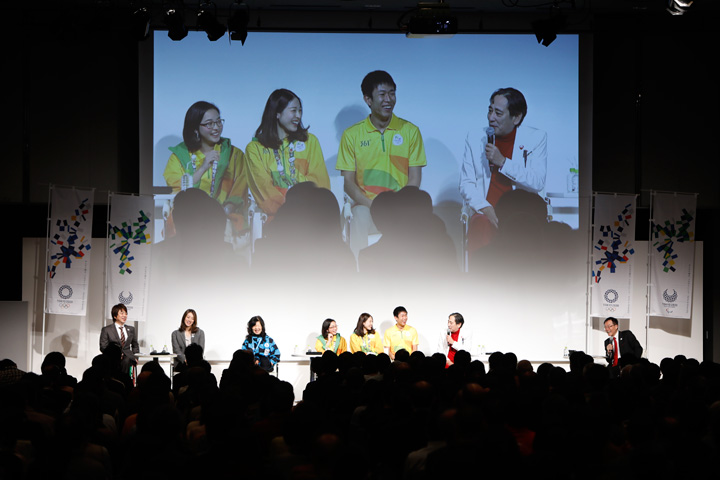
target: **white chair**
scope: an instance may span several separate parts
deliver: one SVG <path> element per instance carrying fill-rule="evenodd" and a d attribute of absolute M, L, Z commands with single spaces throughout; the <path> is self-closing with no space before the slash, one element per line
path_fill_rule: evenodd
<path fill-rule="evenodd" d="M 250 228 L 250 262 L 254 251 L 255 241 L 263 237 L 263 227 L 268 218 L 267 214 L 263 212 L 257 204 L 251 192 L 248 190 L 248 220 Z"/>

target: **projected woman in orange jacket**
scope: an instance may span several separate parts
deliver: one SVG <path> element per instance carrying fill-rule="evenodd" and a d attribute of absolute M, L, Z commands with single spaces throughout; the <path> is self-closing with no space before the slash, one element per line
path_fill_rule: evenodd
<path fill-rule="evenodd" d="M 219 108 L 209 102 L 199 101 L 191 106 L 186 113 L 183 130 L 183 142 L 174 147 L 169 148 L 172 153 L 168 161 L 164 174 L 168 186 L 172 186 L 174 193 L 191 188 L 199 188 L 215 199 L 225 208 L 226 214 L 242 215 L 244 199 L 247 189 L 247 177 L 244 171 L 245 161 L 243 151 L 232 145 L 230 139 L 222 137 L 224 120 L 220 116 Z"/>
<path fill-rule="evenodd" d="M 302 125 L 302 104 L 298 96 L 286 89 L 276 89 L 268 98 L 260 124 L 253 139 L 246 147 L 246 154 L 249 188 L 256 202 L 263 211 L 270 216 L 274 216 L 280 206 L 284 203 L 287 190 L 296 184 L 308 181 L 314 182 L 318 187 L 330 189 L 330 183 L 319 141 Z"/>

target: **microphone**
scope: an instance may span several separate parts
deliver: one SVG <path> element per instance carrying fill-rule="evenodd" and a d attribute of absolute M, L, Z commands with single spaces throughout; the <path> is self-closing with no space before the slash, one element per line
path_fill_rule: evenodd
<path fill-rule="evenodd" d="M 485 130 L 488 139 L 488 143 L 493 144 L 494 144 L 495 140 L 495 131 L 493 127 L 487 127 Z"/>

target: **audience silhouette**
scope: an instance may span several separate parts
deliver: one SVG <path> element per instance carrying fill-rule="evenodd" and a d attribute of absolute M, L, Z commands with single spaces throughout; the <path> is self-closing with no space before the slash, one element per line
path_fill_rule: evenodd
<path fill-rule="evenodd" d="M 624 365 L 617 379 L 583 352 L 571 352 L 569 370 L 546 362 L 536 368 L 510 351 L 491 353 L 487 373 L 484 364 L 459 351 L 454 364 L 446 369 L 444 355 L 400 352 L 392 363 L 388 356 L 326 352 L 311 364 L 317 378 L 298 397 L 290 384 L 255 366 L 249 353 L 239 349 L 217 383 L 202 355 L 188 347 L 186 369 L 171 381 L 157 362 L 144 364 L 135 385 L 129 388 L 115 377 L 107 355 L 99 355 L 76 383 L 57 371 L 66 359 L 56 352 L 47 355 L 42 375 L 20 372 L 11 360 L 0 361 L 0 477 L 5 478 L 96 478 L 109 479 L 194 477 L 215 478 L 323 479 L 432 479 L 465 472 L 508 478 L 715 478 L 717 470 L 714 461 L 720 447 L 720 365 L 681 356 L 663 359 L 658 366 L 643 358 Z"/>

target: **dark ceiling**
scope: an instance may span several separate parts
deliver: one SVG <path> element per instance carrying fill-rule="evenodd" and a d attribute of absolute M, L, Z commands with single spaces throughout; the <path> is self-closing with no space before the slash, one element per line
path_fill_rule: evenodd
<path fill-rule="evenodd" d="M 561 14 L 567 18 L 566 31 L 571 32 L 588 32 L 629 21 L 642 27 L 652 26 L 659 29 L 716 29 L 714 24 L 720 17 L 720 0 L 696 0 L 683 16 L 674 16 L 667 12 L 668 0 L 446 0 L 446 4 L 457 18 L 460 32 L 505 32 L 530 31 L 533 20 Z M 250 15 L 249 30 L 398 31 L 398 21 L 419 7 L 416 0 L 245 0 Z M 141 7 L 145 7 L 151 12 L 151 28 L 164 30 L 163 12 L 176 1 L 183 5 L 187 27 L 195 30 L 197 23 L 197 13 L 203 0 L 67 0 L 63 1 L 31 0 L 19 2 L 5 1 L 0 8 L 16 25 L 18 17 L 12 18 L 7 14 L 18 15 L 22 26 L 35 25 L 75 26 L 104 29 L 129 25 L 131 13 Z M 216 16 L 224 24 L 238 0 L 213 0 Z"/>

